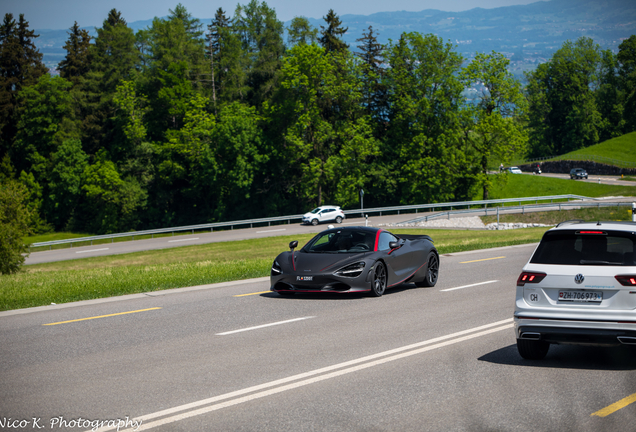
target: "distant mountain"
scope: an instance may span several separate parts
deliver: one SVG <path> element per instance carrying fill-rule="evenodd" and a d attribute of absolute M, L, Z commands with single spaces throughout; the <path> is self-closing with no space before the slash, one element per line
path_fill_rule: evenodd
<path fill-rule="evenodd" d="M 356 51 L 357 40 L 370 25 L 379 35 L 379 42 L 386 43 L 390 39 L 397 41 L 403 32 L 431 33 L 450 41 L 457 46 L 456 50 L 467 58 L 471 58 L 477 52 L 501 52 L 515 60 L 512 65 L 513 72 L 521 77 L 523 70 L 533 69 L 537 63 L 545 62 L 567 40 L 574 40 L 582 36 L 590 37 L 604 49 L 610 49 L 616 52 L 622 40 L 636 33 L 636 0 L 552 0 L 523 5 L 486 9 L 477 8 L 461 12 L 445 12 L 437 10 L 424 10 L 420 12 L 383 12 L 370 15 L 341 15 L 341 21 L 348 30 L 343 39 Z M 35 41 L 49 67 L 55 67 L 66 53 L 63 47 L 68 37 L 67 30 L 35 30 L 41 36 Z M 129 23 L 134 30 L 145 28 L 153 23 L 151 19 Z M 325 24 L 323 19 L 308 18 L 311 24 L 317 28 Z M 211 22 L 211 18 L 200 19 L 205 27 Z M 89 27 L 90 34 L 96 36 L 95 27 Z"/>

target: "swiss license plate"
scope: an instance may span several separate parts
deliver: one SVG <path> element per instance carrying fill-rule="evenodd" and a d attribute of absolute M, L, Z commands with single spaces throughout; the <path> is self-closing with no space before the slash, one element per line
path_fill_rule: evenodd
<path fill-rule="evenodd" d="M 603 298 L 603 292 L 585 291 L 559 291 L 559 301 L 580 302 L 601 302 Z"/>

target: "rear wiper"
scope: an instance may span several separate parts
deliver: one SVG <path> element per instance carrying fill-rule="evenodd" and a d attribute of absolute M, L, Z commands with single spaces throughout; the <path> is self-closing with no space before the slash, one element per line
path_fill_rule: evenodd
<path fill-rule="evenodd" d="M 613 262 L 598 260 L 580 260 L 580 264 L 585 265 L 585 264 L 600 265 L 622 265 L 622 263 L 618 262 Z"/>

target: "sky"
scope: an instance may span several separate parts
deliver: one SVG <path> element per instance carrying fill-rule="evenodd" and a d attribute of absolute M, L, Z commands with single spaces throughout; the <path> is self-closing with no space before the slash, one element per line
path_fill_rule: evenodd
<path fill-rule="evenodd" d="M 22 12 L 31 29 L 69 29 L 76 20 L 80 27 L 96 26 L 100 27 L 112 8 L 119 10 L 127 22 L 132 22 L 166 16 L 180 1 L 193 16 L 202 19 L 212 18 L 219 7 L 223 8 L 228 15 L 232 15 L 237 4 L 247 4 L 250 0 L 72 0 L 0 0 L 0 12 L 3 18 L 6 13 L 12 13 L 16 19 Z M 377 12 L 400 11 L 419 11 L 427 9 L 434 9 L 453 12 L 468 10 L 478 7 L 490 9 L 498 7 L 532 3 L 539 0 L 393 0 L 389 2 L 385 0 L 322 0 L 318 1 L 296 0 L 267 0 L 267 4 L 276 11 L 279 20 L 286 22 L 297 16 L 304 16 L 310 18 L 320 18 L 326 15 L 329 9 L 333 9 L 338 15 L 353 14 L 369 15 Z"/>

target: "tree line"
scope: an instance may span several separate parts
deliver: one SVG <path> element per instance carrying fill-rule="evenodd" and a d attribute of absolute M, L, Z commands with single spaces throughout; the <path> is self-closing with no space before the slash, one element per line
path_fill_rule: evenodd
<path fill-rule="evenodd" d="M 321 203 L 358 207 L 360 190 L 364 190 L 366 207 L 467 200 L 479 193 L 486 199 L 494 178 L 488 175 L 489 167 L 510 161 L 513 156 L 554 156 L 636 130 L 636 36 L 622 41 L 618 54 L 603 50 L 588 37 L 565 43 L 549 61 L 527 75 L 526 89 L 508 72 L 509 60 L 501 53 L 477 53 L 469 62 L 438 36 L 407 32 L 385 45 L 378 43 L 376 31 L 370 26 L 351 48 L 340 38 L 347 30 L 334 10 L 328 11 L 319 30 L 302 17 L 294 17 L 287 29 L 267 3 L 255 0 L 237 6 L 232 16 L 219 7 L 209 25 L 193 17 L 181 3 L 165 19 L 155 18 L 150 26 L 134 33 L 118 10 L 111 10 L 94 39 L 76 23 L 68 31 L 67 56 L 59 63 L 59 77 L 49 74 L 34 43 L 36 36 L 23 16 L 5 15 L 0 30 L 0 193 L 21 196 L 31 232 L 54 230 L 105 233 L 304 212 Z"/>

